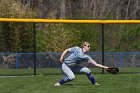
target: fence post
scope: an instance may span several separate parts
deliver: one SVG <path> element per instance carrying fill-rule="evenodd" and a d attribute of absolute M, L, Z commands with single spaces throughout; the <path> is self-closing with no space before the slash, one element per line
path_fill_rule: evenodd
<path fill-rule="evenodd" d="M 124 65 L 123 64 L 123 59 L 122 52 L 120 52 L 120 66 Z"/>
<path fill-rule="evenodd" d="M 34 75 L 36 75 L 36 25 L 37 24 L 33 23 L 33 27 L 34 39 Z"/>
<path fill-rule="evenodd" d="M 19 59 L 18 61 L 19 57 L 18 59 L 18 53 L 16 53 L 16 69 L 20 68 L 19 67 Z"/>
<path fill-rule="evenodd" d="M 105 62 L 104 57 L 104 24 L 101 25 L 102 31 L 102 65 L 106 64 L 105 63 L 104 60 Z M 104 73 L 104 69 L 102 67 L 102 73 Z"/>

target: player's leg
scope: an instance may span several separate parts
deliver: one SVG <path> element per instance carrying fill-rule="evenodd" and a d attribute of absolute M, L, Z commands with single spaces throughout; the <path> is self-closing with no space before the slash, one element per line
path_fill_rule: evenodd
<path fill-rule="evenodd" d="M 62 65 L 62 70 L 65 75 L 63 79 L 62 79 L 54 85 L 57 86 L 58 84 L 58 86 L 70 81 L 72 81 L 75 77 L 75 76 L 71 69 L 64 63 Z"/>
<path fill-rule="evenodd" d="M 75 69 L 73 70 L 80 73 L 85 73 L 90 81 L 91 81 L 92 84 L 97 85 L 98 85 L 96 82 L 95 78 L 92 73 L 90 69 L 86 67 L 79 66 Z"/>

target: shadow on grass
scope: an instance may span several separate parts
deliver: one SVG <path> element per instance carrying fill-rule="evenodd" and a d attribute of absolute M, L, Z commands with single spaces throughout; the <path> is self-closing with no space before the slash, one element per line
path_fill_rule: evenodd
<path fill-rule="evenodd" d="M 72 83 L 74 84 L 65 84 L 61 86 L 91 86 L 93 84 L 88 83 L 84 84 L 86 83 L 80 83 L 82 84 L 76 83 Z"/>

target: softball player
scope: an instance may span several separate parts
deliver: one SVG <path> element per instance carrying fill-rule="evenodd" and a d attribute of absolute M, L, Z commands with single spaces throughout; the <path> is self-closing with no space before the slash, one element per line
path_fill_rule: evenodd
<path fill-rule="evenodd" d="M 78 65 L 82 62 L 85 62 L 86 61 L 93 64 L 94 65 L 101 68 L 107 69 L 109 67 L 105 66 L 101 65 L 102 64 L 98 64 L 88 55 L 84 53 L 90 50 L 90 44 L 88 42 L 84 42 L 82 45 L 82 48 L 75 46 L 77 47 L 72 47 L 65 50 L 62 54 L 60 58 L 60 62 L 64 63 L 62 65 L 62 70 L 65 75 L 64 78 L 59 81 L 54 85 L 56 86 L 60 86 L 67 82 L 72 81 L 75 77 L 74 73 L 85 73 L 90 81 L 91 81 L 92 84 L 97 85 L 101 85 L 97 83 L 92 73 L 89 68 Z M 69 52 L 70 53 L 69 56 L 65 59 L 64 60 L 64 56 Z"/>

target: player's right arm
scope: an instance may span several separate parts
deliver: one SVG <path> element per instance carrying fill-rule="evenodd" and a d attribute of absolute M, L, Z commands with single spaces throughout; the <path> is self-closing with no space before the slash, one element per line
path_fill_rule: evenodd
<path fill-rule="evenodd" d="M 67 53 L 68 52 L 73 52 L 79 47 L 73 47 L 69 48 L 65 50 L 64 51 L 61 56 L 60 58 L 60 62 L 63 62 L 64 58 L 64 57 Z"/>
<path fill-rule="evenodd" d="M 60 62 L 63 62 L 64 58 L 64 57 L 69 50 L 70 49 L 66 49 L 62 54 L 60 58 Z"/>

